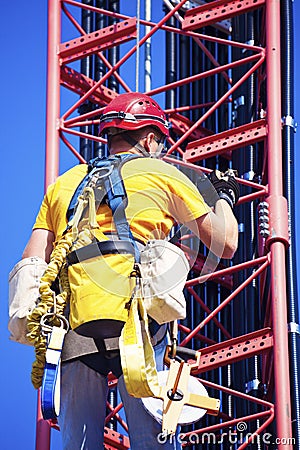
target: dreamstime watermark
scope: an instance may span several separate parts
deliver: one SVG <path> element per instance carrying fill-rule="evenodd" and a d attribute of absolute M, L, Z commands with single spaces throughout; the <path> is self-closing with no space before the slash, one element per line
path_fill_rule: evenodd
<path fill-rule="evenodd" d="M 247 432 L 248 424 L 242 421 L 238 422 L 235 429 L 229 429 L 228 431 L 217 434 L 210 432 L 205 432 L 200 434 L 193 432 L 187 434 L 181 433 L 170 436 L 160 432 L 157 436 L 158 444 L 173 443 L 175 439 L 180 444 L 186 443 L 193 444 L 209 444 L 213 445 L 228 444 L 256 443 L 259 443 L 267 445 L 295 445 L 295 438 L 282 438 L 274 437 L 271 433 L 265 432 L 259 434 Z"/>

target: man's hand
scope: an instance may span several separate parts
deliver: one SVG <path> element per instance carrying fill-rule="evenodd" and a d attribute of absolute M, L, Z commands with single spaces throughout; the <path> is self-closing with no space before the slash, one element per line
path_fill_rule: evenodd
<path fill-rule="evenodd" d="M 233 208 L 237 202 L 239 198 L 240 194 L 239 186 L 235 178 L 235 174 L 233 170 L 230 169 L 223 173 L 218 170 L 213 171 L 207 178 L 205 175 L 198 179 L 197 186 L 204 199 L 209 206 L 214 206 L 219 199 L 223 199 Z"/>
<path fill-rule="evenodd" d="M 220 199 L 226 200 L 232 209 L 237 202 L 239 198 L 240 194 L 239 186 L 235 178 L 235 174 L 233 170 L 229 169 L 225 173 L 219 172 L 221 171 L 216 170 L 210 174 L 210 180 L 216 191 Z"/>

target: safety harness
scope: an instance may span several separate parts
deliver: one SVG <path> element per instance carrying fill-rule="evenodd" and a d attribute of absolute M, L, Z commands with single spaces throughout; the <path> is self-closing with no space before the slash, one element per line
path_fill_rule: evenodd
<path fill-rule="evenodd" d="M 57 417 L 59 410 L 59 377 L 61 352 L 65 335 L 69 327 L 64 316 L 64 309 L 70 298 L 70 289 L 67 272 L 69 266 L 100 255 L 126 253 L 134 256 L 135 264 L 140 262 L 140 253 L 129 226 L 125 213 L 127 198 L 125 187 L 121 175 L 121 167 L 123 163 L 139 156 L 130 154 L 122 154 L 103 159 L 97 158 L 90 162 L 88 173 L 79 185 L 72 198 L 67 213 L 68 227 L 53 251 L 49 265 L 41 280 L 40 303 L 28 318 L 28 339 L 35 344 L 36 360 L 33 364 L 32 381 L 36 389 L 42 385 L 41 395 L 43 416 L 47 419 Z M 136 264 L 131 274 L 132 290 L 128 319 L 125 323 L 120 341 L 120 352 L 125 381 L 129 393 L 138 397 L 153 395 L 158 392 L 158 385 L 154 354 L 148 327 L 148 318 L 142 300 L 139 279 L 138 267 Z M 104 200 L 110 207 L 119 240 L 110 240 L 98 241 L 96 232 L 99 227 L 96 221 L 97 208 Z M 89 227 L 91 228 L 92 240 L 80 235 L 78 225 L 88 206 L 89 214 Z M 62 290 L 57 296 L 52 289 L 57 276 L 59 276 Z M 160 328 L 156 322 L 152 321 L 152 335 Z"/>
<path fill-rule="evenodd" d="M 218 414 L 220 402 L 214 399 L 209 399 L 205 391 L 200 395 L 190 392 L 190 372 L 194 365 L 176 357 L 177 327 L 171 335 L 172 346 L 167 351 L 171 350 L 170 369 L 167 376 L 159 379 L 156 367 L 153 348 L 149 331 L 148 314 L 145 306 L 142 279 L 139 269 L 143 264 L 138 246 L 131 232 L 125 213 L 127 197 L 120 170 L 123 163 L 138 156 L 127 154 L 91 161 L 88 173 L 76 190 L 71 200 L 67 213 L 68 223 L 67 229 L 51 254 L 51 260 L 41 280 L 40 287 L 40 302 L 28 319 L 28 340 L 34 343 L 36 356 L 32 372 L 32 382 L 36 388 L 41 387 L 41 404 L 44 419 L 53 419 L 59 415 L 60 395 L 60 369 L 61 353 L 65 336 L 68 330 L 68 322 L 64 315 L 64 309 L 70 298 L 70 286 L 68 278 L 68 267 L 87 260 L 92 260 L 100 255 L 126 254 L 134 256 L 134 264 L 130 276 L 132 283 L 131 295 L 128 304 L 128 316 L 123 327 L 119 341 L 120 356 L 126 388 L 129 394 L 142 399 L 147 410 L 160 420 L 162 415 L 162 432 L 167 435 L 174 434 L 178 423 L 191 423 L 182 421 L 181 416 L 184 405 L 198 410 L 192 421 L 198 420 L 204 413 Z M 96 210 L 102 201 L 106 201 L 111 210 L 119 240 L 100 240 L 96 237 L 105 237 L 99 229 L 96 219 Z M 80 230 L 79 225 L 88 208 L 88 226 Z M 61 291 L 57 296 L 53 289 L 53 284 L 59 275 Z M 198 354 L 194 367 L 198 367 L 200 354 Z M 153 320 L 150 325 L 154 326 L 160 326 Z M 198 393 L 199 386 L 196 381 L 195 389 Z M 159 400 L 158 406 L 152 403 Z M 152 399 L 147 404 L 147 397 Z"/>

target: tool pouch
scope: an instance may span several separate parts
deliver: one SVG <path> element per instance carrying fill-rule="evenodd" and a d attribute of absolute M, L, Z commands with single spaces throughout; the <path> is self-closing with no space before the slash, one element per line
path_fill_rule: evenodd
<path fill-rule="evenodd" d="M 160 324 L 176 320 L 185 318 L 186 314 L 186 303 L 183 291 L 190 267 L 187 259 L 181 249 L 173 244 L 165 240 L 150 240 L 140 254 L 141 258 L 140 266 L 142 290 L 142 296 L 147 314 Z"/>
<path fill-rule="evenodd" d="M 16 342 L 29 345 L 31 345 L 26 338 L 27 330 L 27 317 L 36 306 L 38 302 L 39 294 L 39 289 L 40 279 L 47 268 L 47 264 L 41 257 L 28 257 L 18 262 L 11 271 L 9 275 L 9 319 L 8 328 L 10 332 L 10 339 Z"/>

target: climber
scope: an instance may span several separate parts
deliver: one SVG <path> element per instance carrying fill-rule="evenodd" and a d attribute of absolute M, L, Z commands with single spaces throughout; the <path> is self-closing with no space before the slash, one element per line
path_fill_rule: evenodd
<path fill-rule="evenodd" d="M 100 119 L 100 136 L 107 136 L 109 155 L 137 155 L 125 161 L 121 168 L 122 177 L 128 198 L 126 217 L 137 245 L 140 249 L 151 239 L 166 239 L 174 224 L 186 224 L 214 254 L 221 258 L 232 258 L 237 248 L 238 228 L 233 209 L 239 197 L 238 185 L 233 175 L 214 174 L 212 181 L 218 194 L 213 205 L 207 204 L 193 183 L 174 166 L 158 159 L 169 131 L 167 119 L 157 102 L 145 94 L 128 93 L 119 95 L 108 104 Z M 61 401 L 59 420 L 64 450 L 103 448 L 107 393 L 107 376 L 110 371 L 118 378 L 118 385 L 127 419 L 131 450 L 143 448 L 151 450 L 180 448 L 176 440 L 160 444 L 157 437 L 160 432 L 160 424 L 148 414 L 139 398 L 128 395 L 124 382 L 119 350 L 107 348 L 105 338 L 119 338 L 123 323 L 122 316 L 113 321 L 110 317 L 103 317 L 99 336 L 90 337 L 84 331 L 80 334 L 73 329 L 68 332 L 65 339 L 62 355 Z M 38 296 L 37 276 L 41 277 L 50 260 L 53 249 L 66 230 L 68 208 L 75 190 L 87 173 L 87 165 L 81 163 L 63 174 L 48 188 L 34 225 L 32 233 L 23 253 L 22 259 L 10 274 L 12 303 L 10 310 L 10 329 L 13 339 L 20 342 L 26 342 L 25 332 L 27 316 L 35 306 L 31 298 L 29 306 L 24 303 L 28 295 L 20 299 L 20 292 L 28 291 L 29 276 L 17 279 L 22 269 L 28 271 L 34 279 L 32 291 Z M 101 202 L 97 212 L 97 221 L 104 239 L 115 239 L 116 232 L 110 208 L 105 202 Z M 158 371 L 163 369 L 163 359 L 167 336 L 167 325 L 161 325 L 150 331 Z M 113 287 L 104 288 L 100 301 L 105 298 L 113 303 L 118 296 Z M 114 262 L 122 256 L 113 254 Z M 93 322 L 90 315 L 86 322 Z M 79 302 L 82 294 L 78 290 Z M 107 260 L 113 259 L 108 255 Z M 97 318 L 101 319 L 101 312 Z"/>

